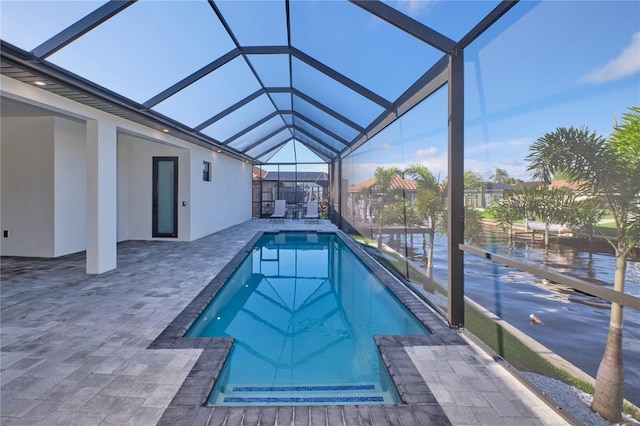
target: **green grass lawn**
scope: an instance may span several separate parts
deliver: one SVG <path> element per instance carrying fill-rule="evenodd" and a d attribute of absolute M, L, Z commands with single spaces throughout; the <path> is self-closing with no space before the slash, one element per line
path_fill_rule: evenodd
<path fill-rule="evenodd" d="M 616 237 L 618 236 L 618 232 L 616 228 L 616 224 L 612 222 L 613 223 L 606 223 L 597 225 L 595 233 L 597 234 L 606 236 L 611 237 Z"/>
<path fill-rule="evenodd" d="M 490 209 L 486 209 L 482 210 L 479 210 L 482 218 L 491 220 L 495 220 L 495 216 L 492 213 Z"/>

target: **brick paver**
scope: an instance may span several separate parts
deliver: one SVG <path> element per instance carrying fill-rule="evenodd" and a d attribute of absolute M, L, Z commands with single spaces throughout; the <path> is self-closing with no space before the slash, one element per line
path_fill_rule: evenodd
<path fill-rule="evenodd" d="M 453 424 L 475 425 L 524 424 L 555 425 L 564 425 L 568 423 L 488 355 L 470 341 L 465 345 L 433 346 L 411 347 L 406 349 L 421 375 L 430 386 L 437 400 Z M 434 385 L 430 384 L 435 370 L 440 380 Z"/>
<path fill-rule="evenodd" d="M 409 346 L 405 353 L 414 363 L 424 380 L 423 384 L 416 383 L 408 376 L 404 377 L 404 393 L 420 398 L 417 404 L 390 406 L 271 407 L 264 408 L 179 406 L 170 405 L 177 397 L 189 404 L 193 396 L 184 391 L 185 380 L 201 359 L 202 349 L 148 349 L 150 345 L 212 279 L 257 232 L 282 228 L 336 230 L 327 220 L 314 225 L 288 219 L 284 224 L 270 224 L 268 220 L 254 220 L 192 242 L 130 241 L 118 245 L 118 269 L 97 276 L 85 274 L 85 256 L 78 254 L 52 259 L 2 258 L 0 350 L 0 423 L 37 425 L 110 424 L 152 425 L 160 421 L 179 424 L 321 424 L 439 424 L 446 421 L 442 408 L 453 424 L 487 424 L 494 420 L 510 424 L 529 422 L 541 424 L 562 424 L 562 420 L 533 395 L 524 396 L 518 382 L 482 352 L 453 338 L 412 346 L 407 342 L 380 342 Z M 397 375 L 402 376 L 407 368 L 400 353 L 392 346 L 386 346 L 390 358 L 397 360 Z"/>

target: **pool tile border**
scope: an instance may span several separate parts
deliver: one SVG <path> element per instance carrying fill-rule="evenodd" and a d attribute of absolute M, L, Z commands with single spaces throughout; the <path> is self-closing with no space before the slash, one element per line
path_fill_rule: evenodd
<path fill-rule="evenodd" d="M 360 259 L 433 334 L 427 335 L 395 336 L 373 336 L 379 351 L 404 404 L 397 405 L 382 405 L 244 406 L 206 406 L 207 399 L 220 373 L 234 342 L 234 338 L 217 338 L 183 337 L 186 333 L 265 232 L 258 232 L 210 282 L 148 347 L 148 349 L 203 349 L 202 353 L 160 419 L 157 425 L 190 424 L 194 425 L 235 424 L 274 424 L 277 417 L 278 423 L 289 424 L 286 419 L 291 418 L 297 424 L 323 424 L 369 422 L 396 424 L 400 422 L 447 425 L 451 423 L 404 348 L 415 346 L 467 345 L 464 339 L 452 330 L 429 308 L 354 241 L 341 231 L 331 232 L 336 234 Z"/>

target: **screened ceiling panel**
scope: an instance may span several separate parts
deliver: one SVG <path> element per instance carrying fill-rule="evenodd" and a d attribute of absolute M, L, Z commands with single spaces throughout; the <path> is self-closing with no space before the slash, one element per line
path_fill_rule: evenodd
<path fill-rule="evenodd" d="M 284 127 L 285 125 L 281 117 L 277 115 L 263 123 L 257 127 L 229 141 L 230 140 L 224 142 L 236 150 L 242 151 L 244 150 L 256 141 L 261 139 Z"/>
<path fill-rule="evenodd" d="M 344 139 L 350 141 L 358 135 L 359 131 L 348 125 L 331 115 L 321 110 L 313 105 L 294 95 L 293 102 L 295 111 L 306 117 L 313 117 L 314 121 Z"/>
<path fill-rule="evenodd" d="M 269 95 L 275 104 L 278 110 L 285 111 L 290 111 L 292 108 L 292 97 L 290 93 L 269 93 Z"/>
<path fill-rule="evenodd" d="M 294 146 L 298 147 L 300 146 L 304 146 L 308 152 L 314 155 L 310 158 L 310 162 L 316 162 L 318 158 L 323 162 L 327 163 L 331 161 L 332 156 L 327 156 L 316 150 L 312 147 L 300 141 L 296 140 L 296 144 Z M 271 159 L 270 163 L 274 163 L 277 161 L 281 161 L 277 156 Z"/>
<path fill-rule="evenodd" d="M 290 140 L 274 152 L 267 153 L 267 156 L 271 156 L 264 162 L 275 163 L 287 163 L 294 159 L 296 163 L 325 163 L 326 161 L 297 140 Z"/>
<path fill-rule="evenodd" d="M 295 1 L 291 3 L 291 29 L 293 46 L 360 84 L 372 90 L 386 99 L 394 100 L 422 75 L 427 68 L 441 57 L 442 53 L 399 29 L 381 20 L 362 9 L 348 2 L 331 1 L 327 2 Z M 360 31 L 353 31 L 353 27 L 357 27 Z"/>
<path fill-rule="evenodd" d="M 291 114 L 282 114 L 282 117 L 285 123 L 289 126 L 293 126 L 293 115 Z"/>
<path fill-rule="evenodd" d="M 264 94 L 221 118 L 211 125 L 202 130 L 202 132 L 220 141 L 225 141 L 249 126 L 275 111 L 275 107 L 267 95 L 268 94 Z"/>
<path fill-rule="evenodd" d="M 338 113 L 350 118 L 358 124 L 364 127 L 378 116 L 384 109 L 382 107 L 332 78 L 301 61 L 295 58 L 292 63 L 293 75 L 293 86 L 297 89 Z"/>
<path fill-rule="evenodd" d="M 233 49 L 235 45 L 209 5 L 205 2 L 192 1 L 182 2 L 161 2 L 150 0 L 140 0 L 51 56 L 50 61 L 74 73 L 133 100 L 142 103 Z"/>
<path fill-rule="evenodd" d="M 246 55 L 249 61 L 259 76 L 262 83 L 265 87 L 290 87 L 289 59 L 289 55 L 281 54 L 257 54 L 255 55 Z"/>
<path fill-rule="evenodd" d="M 257 160 L 264 165 L 272 159 L 284 145 L 285 144 L 283 144 L 267 152 L 256 155 L 256 160 Z M 264 166 L 263 169 L 264 171 Z"/>
<path fill-rule="evenodd" d="M 3 0 L 0 4 L 0 32 L 2 40 L 9 42 L 27 51 L 32 50 L 66 28 L 103 5 L 107 1 L 7 1 Z"/>
<path fill-rule="evenodd" d="M 291 139 L 285 144 L 278 148 L 275 152 L 271 153 L 271 157 L 267 162 L 274 163 L 286 163 L 291 162 L 292 159 L 297 159 L 297 153 L 296 144 L 295 140 Z M 297 144 L 298 146 L 301 144 Z"/>
<path fill-rule="evenodd" d="M 261 153 L 256 156 L 257 160 L 262 163 L 266 163 L 271 162 L 273 157 L 285 146 L 285 142 L 275 148 L 264 153 Z M 288 157 L 289 159 L 294 157 Z"/>
<path fill-rule="evenodd" d="M 307 135 L 296 130 L 295 134 L 295 138 L 303 143 L 311 149 L 318 154 L 322 154 L 325 158 L 333 158 L 336 154 L 335 152 L 323 145 Z"/>
<path fill-rule="evenodd" d="M 303 144 L 298 141 L 294 140 L 296 157 L 297 162 L 309 162 L 307 163 L 315 162 L 320 163 L 325 161 L 315 153 Z"/>
<path fill-rule="evenodd" d="M 454 40 L 459 40 L 465 35 L 480 21 L 497 6 L 501 1 L 489 0 L 478 1 L 474 0 L 442 1 L 395 1 L 383 0 L 383 2 L 429 27 Z"/>
<path fill-rule="evenodd" d="M 432 75 L 427 73 L 464 36 L 498 6 L 507 10 L 515 3 L 504 1 L 315 1 L 301 0 L 229 1 L 202 0 L 180 1 L 23 1 L 1 0 L 0 31 L 3 65 L 8 59 L 11 66 L 2 68 L 4 73 L 31 85 L 43 75 L 51 77 L 60 92 L 50 91 L 101 109 L 161 130 L 177 129 L 188 140 L 238 158 L 256 162 L 308 158 L 328 162 L 381 129 L 379 123 L 388 123 L 415 104 L 415 98 L 433 93 L 424 88 L 443 73 L 438 65 Z"/>
<path fill-rule="evenodd" d="M 250 95 L 261 87 L 246 62 L 241 56 L 237 58 L 204 77 L 157 105 L 153 109 L 173 119 L 183 123 L 190 127 L 194 127 L 228 107 Z"/>
<path fill-rule="evenodd" d="M 297 116 L 294 119 L 294 125 L 299 128 L 306 131 L 310 134 L 314 134 L 325 143 L 329 145 L 338 151 L 342 151 L 346 147 L 348 146 L 348 143 L 344 143 L 336 139 L 325 133 L 320 129 L 305 120 Z M 318 133 L 318 129 L 322 132 Z"/>
<path fill-rule="evenodd" d="M 291 132 L 287 129 L 280 130 L 281 131 L 259 143 L 259 145 L 252 147 L 250 146 L 246 151 L 246 153 L 252 156 L 258 156 L 278 146 L 292 137 Z"/>
<path fill-rule="evenodd" d="M 216 1 L 215 4 L 221 12 L 241 45 L 246 46 L 277 45 L 283 46 L 287 45 L 287 27 L 285 3 L 283 0 L 275 0 L 271 1 Z"/>

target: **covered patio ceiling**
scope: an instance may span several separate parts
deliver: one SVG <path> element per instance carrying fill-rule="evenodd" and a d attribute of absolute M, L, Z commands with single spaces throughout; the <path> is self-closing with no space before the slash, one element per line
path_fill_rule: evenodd
<path fill-rule="evenodd" d="M 434 2 L 358 0 L 346 1 L 151 1 L 2 1 L 1 44 L 2 74 L 105 111 L 255 164 L 265 164 L 285 146 L 294 144 L 293 152 L 307 151 L 315 160 L 329 163 L 355 149 L 423 99 L 447 83 L 449 57 L 460 52 L 517 2 L 513 1 L 474 1 Z"/>

